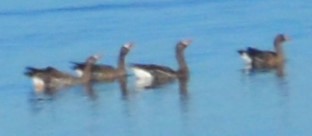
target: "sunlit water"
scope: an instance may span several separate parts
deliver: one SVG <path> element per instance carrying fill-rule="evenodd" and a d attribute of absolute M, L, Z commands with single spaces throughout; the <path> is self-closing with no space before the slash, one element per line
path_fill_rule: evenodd
<path fill-rule="evenodd" d="M 312 109 L 311 103 L 312 95 L 310 79 L 312 75 L 311 50 L 310 52 L 312 29 L 312 6 L 308 0 L 296 1 L 273 1 L 269 0 L 257 1 L 226 1 L 207 1 L 169 0 L 142 2 L 138 1 L 121 1 L 117 2 L 111 1 L 104 2 L 98 1 L 87 2 L 83 1 L 13 1 L 5 0 L 0 7 L 0 52 L 2 73 L 0 79 L 0 136 L 6 136 L 79 135 L 85 136 L 120 135 L 148 136 L 155 135 L 175 135 L 179 136 L 188 135 L 224 135 L 295 136 L 311 135 Z M 59 91 L 51 95 L 39 95 L 34 92 L 30 80 L 23 75 L 25 66 L 45 67 L 51 65 L 69 73 L 74 74 L 70 69 L 70 61 L 82 61 L 91 54 L 98 53 L 102 54 L 103 58 L 100 63 L 110 64 L 116 66 L 117 56 L 120 46 L 126 42 L 134 42 L 135 46 L 127 58 L 127 62 L 163 64 L 173 68 L 177 67 L 173 49 L 179 39 L 192 39 L 193 43 L 185 52 L 186 58 L 191 71 L 190 79 L 186 85 L 181 87 L 178 81 L 156 89 L 138 89 L 132 76 L 128 78 L 127 87 L 123 88 L 118 82 L 94 85 L 94 93 L 87 92 L 83 86 L 77 86 Z M 285 33 L 293 39 L 284 45 L 287 56 L 287 62 L 284 77 L 277 77 L 274 72 L 260 73 L 249 75 L 240 72 L 244 66 L 236 51 L 247 46 L 252 46 L 264 49 L 272 49 L 272 40 L 277 33 Z"/>

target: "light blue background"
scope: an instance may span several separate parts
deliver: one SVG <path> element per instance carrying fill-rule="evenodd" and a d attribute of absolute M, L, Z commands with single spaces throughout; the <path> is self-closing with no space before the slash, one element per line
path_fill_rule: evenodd
<path fill-rule="evenodd" d="M 168 135 L 184 136 L 191 135 L 236 136 L 240 135 L 265 136 L 308 136 L 312 134 L 311 125 L 312 109 L 311 105 L 312 95 L 310 79 L 312 75 L 311 62 L 312 9 L 311 1 L 303 0 L 299 1 L 265 0 L 260 1 L 240 0 L 207 1 L 167 0 L 142 2 L 138 1 L 118 1 L 108 0 L 104 1 L 96 0 L 92 1 L 64 0 L 43 1 L 5 0 L 0 3 L 0 62 L 1 66 L 0 87 L 0 136 L 14 136 L 18 135 L 31 136 L 51 136 L 58 135 L 74 136 L 133 135 L 137 136 Z M 179 93 L 178 84 L 174 83 L 159 89 L 143 90 L 137 90 L 134 83 L 135 78 L 129 76 L 128 89 L 128 95 L 124 96 L 117 83 L 105 84 L 99 84 L 95 86 L 97 99 L 93 100 L 88 97 L 83 87 L 79 86 L 60 91 L 52 96 L 37 96 L 32 89 L 31 81 L 23 75 L 25 66 L 45 67 L 50 65 L 72 74 L 69 61 L 82 61 L 91 54 L 98 53 L 104 54 L 101 63 L 116 65 L 117 56 L 120 46 L 126 42 L 131 41 L 135 43 L 135 47 L 130 53 L 127 62 L 163 64 L 173 68 L 177 67 L 173 49 L 176 42 L 181 39 L 193 39 L 193 43 L 186 51 L 186 56 L 191 72 L 191 79 L 188 84 L 188 92 L 186 98 Z M 285 44 L 285 51 L 287 56 L 286 73 L 285 78 L 278 78 L 273 72 L 250 75 L 243 74 L 241 70 L 244 66 L 236 51 L 247 46 L 252 46 L 263 49 L 271 50 L 274 36 L 279 33 L 285 33 L 293 39 Z M 43 97 L 43 100 L 37 100 L 38 97 Z"/>

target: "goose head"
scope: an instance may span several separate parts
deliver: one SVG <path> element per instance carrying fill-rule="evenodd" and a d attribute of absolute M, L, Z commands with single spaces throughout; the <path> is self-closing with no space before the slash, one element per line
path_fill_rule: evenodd
<path fill-rule="evenodd" d="M 120 53 L 123 55 L 129 54 L 128 53 L 134 46 L 134 44 L 130 42 L 129 43 L 125 43 L 121 48 Z"/>
<path fill-rule="evenodd" d="M 183 40 L 179 41 L 176 47 L 177 51 L 181 51 L 187 48 L 192 42 L 192 40 Z"/>
<path fill-rule="evenodd" d="M 278 34 L 275 38 L 274 43 L 276 44 L 285 42 L 290 40 L 291 39 L 287 36 L 283 34 Z"/>

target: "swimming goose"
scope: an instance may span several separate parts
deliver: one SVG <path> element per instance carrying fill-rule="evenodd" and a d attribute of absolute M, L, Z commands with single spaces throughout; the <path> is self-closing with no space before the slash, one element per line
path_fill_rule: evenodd
<path fill-rule="evenodd" d="M 92 68 L 91 70 L 92 74 L 92 79 L 96 81 L 100 81 L 113 80 L 121 76 L 126 76 L 127 74 L 125 65 L 125 61 L 126 57 L 129 52 L 133 47 L 133 43 L 126 43 L 121 47 L 118 60 L 118 64 L 117 68 L 115 68 L 109 65 L 99 64 L 95 64 Z M 74 64 L 73 68 L 79 76 L 83 76 L 85 72 L 81 71 L 86 67 L 86 64 L 84 63 L 71 62 Z"/>
<path fill-rule="evenodd" d="M 275 37 L 274 42 L 274 47 L 275 51 L 270 51 L 260 50 L 255 48 L 249 47 L 245 50 L 239 50 L 238 52 L 242 58 L 246 63 L 248 67 L 248 69 L 266 69 L 275 68 L 284 63 L 284 60 L 283 43 L 289 39 L 288 37 L 282 34 L 279 34 Z"/>
<path fill-rule="evenodd" d="M 189 70 L 184 57 L 184 50 L 190 45 L 192 41 L 190 40 L 182 40 L 177 43 L 175 49 L 176 58 L 179 66 L 178 70 L 174 70 L 166 66 L 157 65 L 153 64 L 131 64 L 131 66 L 135 76 L 137 77 L 138 81 L 144 81 L 146 87 L 149 83 L 150 85 L 157 84 L 155 85 L 161 84 L 172 81 L 174 79 L 179 78 L 184 76 L 188 76 L 189 72 Z"/>
<path fill-rule="evenodd" d="M 36 91 L 53 90 L 57 90 L 66 87 L 77 84 L 90 82 L 91 80 L 90 71 L 92 67 L 93 63 L 94 65 L 99 58 L 98 54 L 93 56 L 90 56 L 86 61 L 87 66 L 84 69 L 84 76 L 80 77 L 76 77 L 66 73 L 60 71 L 55 68 L 49 66 L 49 67 L 44 68 L 40 69 L 41 68 L 26 67 L 26 71 L 27 70 L 24 74 L 29 77 L 32 78 L 34 86 Z"/>

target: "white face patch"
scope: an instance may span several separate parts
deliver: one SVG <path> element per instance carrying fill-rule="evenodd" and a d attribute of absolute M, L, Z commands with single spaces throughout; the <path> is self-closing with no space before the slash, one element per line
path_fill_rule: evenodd
<path fill-rule="evenodd" d="M 91 57 L 96 58 L 94 59 L 98 60 L 102 57 L 100 55 L 96 54 Z"/>
<path fill-rule="evenodd" d="M 125 43 L 123 47 L 128 48 L 126 49 L 131 49 L 132 45 L 131 43 L 126 43 L 126 45 Z"/>
<path fill-rule="evenodd" d="M 252 60 L 249 55 L 245 52 L 241 53 L 240 57 L 241 55 L 241 58 L 246 62 L 244 63 L 251 64 L 252 62 Z"/>
<path fill-rule="evenodd" d="M 189 45 L 191 42 L 191 40 L 184 40 L 180 42 L 185 45 Z"/>

